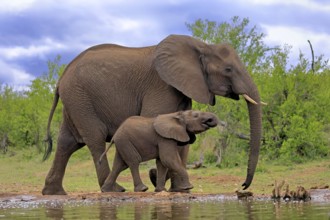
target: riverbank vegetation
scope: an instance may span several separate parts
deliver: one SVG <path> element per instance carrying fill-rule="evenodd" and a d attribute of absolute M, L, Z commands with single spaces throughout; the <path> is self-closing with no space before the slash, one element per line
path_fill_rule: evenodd
<path fill-rule="evenodd" d="M 327 58 L 315 51 L 314 58 L 309 54 L 301 54 L 295 58 L 290 57 L 290 45 L 269 46 L 264 43 L 265 35 L 255 26 L 251 25 L 247 18 L 234 17 L 228 22 L 217 22 L 206 20 L 198 20 L 190 24 L 186 24 L 192 36 L 209 43 L 229 43 L 235 47 L 258 87 L 263 101 L 268 103 L 263 109 L 263 138 L 260 157 L 260 162 L 257 169 L 262 170 L 264 164 L 269 162 L 288 165 L 311 161 L 318 161 L 323 158 L 329 158 L 330 145 L 330 69 Z M 7 85 L 0 85 L 0 148 L 1 160 L 8 157 L 13 158 L 21 152 L 31 152 L 27 158 L 41 160 L 44 149 L 43 140 L 45 136 L 48 117 L 53 100 L 55 86 L 65 67 L 60 61 L 60 56 L 54 60 L 48 62 L 48 72 L 33 80 L 28 88 L 24 91 L 18 91 Z M 197 161 L 217 167 L 232 169 L 246 165 L 248 156 L 249 126 L 247 107 L 244 100 L 236 101 L 217 96 L 217 104 L 213 107 L 200 104 L 194 102 L 193 108 L 216 113 L 221 121 L 221 126 L 199 135 L 197 141 L 191 146 L 189 164 Z M 61 104 L 56 110 L 51 129 L 55 142 L 61 121 Z M 90 157 L 81 155 L 82 159 L 86 158 L 91 162 Z M 49 167 L 48 163 L 38 165 Z M 91 171 L 90 176 L 96 173 Z"/>

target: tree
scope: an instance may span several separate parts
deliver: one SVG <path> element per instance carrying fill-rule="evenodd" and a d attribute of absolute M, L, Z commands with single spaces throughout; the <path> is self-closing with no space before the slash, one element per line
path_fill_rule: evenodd
<path fill-rule="evenodd" d="M 9 141 L 11 147 L 21 148 L 35 146 L 40 152 L 46 128 L 49 113 L 53 99 L 55 89 L 57 80 L 64 71 L 65 65 L 60 65 L 60 57 L 58 56 L 53 62 L 49 61 L 48 64 L 48 72 L 33 80 L 31 84 L 27 90 L 22 92 L 16 91 L 10 86 L 4 86 L 0 87 L 0 141 L 6 137 Z M 58 129 L 61 118 L 61 106 L 59 106 L 56 111 L 52 125 Z"/>
<path fill-rule="evenodd" d="M 16 140 L 16 136 L 15 134 L 17 129 L 15 121 L 16 121 L 20 114 L 20 111 L 23 106 L 23 98 L 20 92 L 15 92 L 11 86 L 5 85 L 1 85 L 0 88 L 0 140 L 3 144 L 3 152 L 7 152 L 8 144 L 19 144 Z"/>
<path fill-rule="evenodd" d="M 53 62 L 48 61 L 48 73 L 46 73 L 32 81 L 30 88 L 26 93 L 28 97 L 27 101 L 25 118 L 29 121 L 27 130 L 29 134 L 29 145 L 35 145 L 40 152 L 41 150 L 41 144 L 43 140 L 46 129 L 47 122 L 51 104 L 53 100 L 54 93 L 57 81 L 63 72 L 66 65 L 60 65 L 60 56 L 57 56 Z M 54 125 L 59 126 L 59 117 L 62 107 L 61 105 L 56 111 L 55 115 L 57 115 L 53 123 Z M 54 130 L 58 131 L 58 128 Z"/>
<path fill-rule="evenodd" d="M 259 71 L 263 68 L 266 68 L 269 63 L 270 55 L 271 51 L 278 50 L 280 47 L 269 48 L 263 41 L 265 35 L 261 32 L 259 32 L 256 26 L 249 26 L 249 19 L 247 18 L 240 19 L 238 16 L 234 16 L 229 22 L 224 22 L 218 23 L 214 21 L 204 20 L 198 19 L 192 24 L 186 23 L 186 25 L 191 32 L 193 36 L 207 43 L 214 44 L 227 43 L 233 46 L 236 50 L 240 57 L 247 67 L 248 72 L 254 72 Z"/>
<path fill-rule="evenodd" d="M 222 43 L 229 43 L 234 47 L 252 75 L 259 88 L 262 100 L 267 102 L 268 106 L 263 107 L 263 143 L 260 157 L 273 160 L 275 158 L 287 161 L 300 162 L 304 160 L 322 157 L 329 155 L 330 125 L 330 114 L 328 110 L 330 106 L 330 72 L 328 62 L 323 56 L 317 56 L 314 62 L 314 72 L 311 68 L 311 63 L 302 53 L 298 58 L 298 64 L 293 65 L 288 62 L 291 48 L 289 45 L 269 47 L 264 43 L 264 34 L 258 31 L 257 26 L 251 26 L 247 18 L 241 19 L 235 15 L 229 22 L 219 22 L 199 19 L 192 24 L 186 24 L 193 36 L 205 42 L 213 44 Z M 244 101 L 235 102 L 231 100 L 217 97 L 217 106 L 210 107 L 193 102 L 193 108 L 211 111 L 217 114 L 220 119 L 226 121 L 226 130 L 216 134 L 204 134 L 218 137 L 216 152 L 220 149 L 226 156 L 222 159 L 223 166 L 231 166 L 246 162 L 244 156 L 248 151 L 248 141 L 238 138 L 239 134 L 246 134 L 250 130 Z M 200 145 L 204 140 L 196 142 L 192 149 L 199 149 L 196 145 Z M 213 163 L 217 157 L 213 157 Z"/>
<path fill-rule="evenodd" d="M 325 137 L 325 132 L 328 125 L 329 127 L 329 114 L 327 110 L 330 106 L 328 101 L 324 101 L 329 97 L 329 91 L 328 85 L 330 77 L 326 61 L 322 63 L 325 65 L 320 65 L 322 58 L 317 58 L 320 62 L 315 66 L 318 66 L 315 72 L 309 69 L 309 61 L 305 58 L 303 54 L 300 54 L 298 64 L 286 70 L 283 62 L 276 62 L 275 58 L 274 67 L 270 75 L 267 74 L 263 76 L 264 93 L 269 99 L 270 105 L 264 108 L 264 117 L 266 120 L 264 124 L 264 132 L 267 137 L 264 149 L 268 152 L 268 156 L 273 158 L 276 157 L 288 161 L 300 162 L 306 159 L 311 159 L 329 155 L 329 144 Z M 322 74 L 318 71 L 323 68 Z M 276 58 L 281 57 L 280 54 Z"/>

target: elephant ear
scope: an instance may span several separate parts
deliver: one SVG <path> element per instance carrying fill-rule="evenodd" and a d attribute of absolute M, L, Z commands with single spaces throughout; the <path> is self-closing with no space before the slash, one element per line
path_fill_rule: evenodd
<path fill-rule="evenodd" d="M 156 69 L 161 79 L 187 96 L 200 103 L 211 104 L 214 102 L 214 96 L 209 91 L 208 86 L 204 78 L 204 74 L 202 68 L 202 64 L 200 58 L 203 54 L 207 46 L 206 44 L 198 40 L 188 36 L 178 35 L 170 35 L 161 42 L 160 42 L 156 48 L 156 53 L 154 63 Z"/>
<path fill-rule="evenodd" d="M 181 120 L 179 114 L 182 114 L 180 113 L 174 113 L 170 114 L 166 114 L 157 116 L 153 124 L 154 127 L 156 132 L 161 136 L 168 139 L 173 139 L 179 142 L 187 142 L 191 139 L 190 138 L 186 130 L 185 124 L 180 121 Z"/>
<path fill-rule="evenodd" d="M 187 142 L 182 142 L 178 141 L 177 144 L 179 146 L 184 146 L 188 144 L 193 144 L 194 143 L 196 139 L 196 135 L 193 133 L 188 132 L 189 137 L 189 141 Z"/>

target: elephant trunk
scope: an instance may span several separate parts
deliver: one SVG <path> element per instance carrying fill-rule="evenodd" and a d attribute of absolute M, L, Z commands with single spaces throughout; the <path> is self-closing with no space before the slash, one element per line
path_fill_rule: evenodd
<path fill-rule="evenodd" d="M 260 98 L 259 93 L 256 86 L 252 86 L 254 87 L 249 95 L 252 96 L 250 97 L 258 103 L 256 104 L 252 103 L 246 99 L 249 113 L 250 125 L 250 148 L 248 164 L 247 172 L 247 176 L 245 181 L 242 185 L 244 190 L 248 188 L 252 182 L 258 161 L 259 155 L 259 151 L 261 142 L 262 126 L 262 116 Z"/>

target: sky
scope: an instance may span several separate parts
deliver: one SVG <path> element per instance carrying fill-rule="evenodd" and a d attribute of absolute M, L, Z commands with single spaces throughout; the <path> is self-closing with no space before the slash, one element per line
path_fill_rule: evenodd
<path fill-rule="evenodd" d="M 19 89 L 29 85 L 33 79 L 47 72 L 47 61 L 54 61 L 57 55 L 61 55 L 61 63 L 67 64 L 81 52 L 91 46 L 104 43 L 112 43 L 135 47 L 155 45 L 170 34 L 182 34 L 191 35 L 185 23 L 192 23 L 198 19 L 205 19 L 218 22 L 229 22 L 232 17 L 248 18 L 251 25 L 256 25 L 259 31 L 267 34 L 264 40 L 267 46 L 279 46 L 288 45 L 292 46 L 290 58 L 297 59 L 300 51 L 307 56 L 311 54 L 310 48 L 307 40 L 311 41 L 316 57 L 323 54 L 326 59 L 330 59 L 330 2 L 325 0 L 174 0 L 82 0 L 1 0 L 0 15 L 0 84 L 6 84 Z"/>

